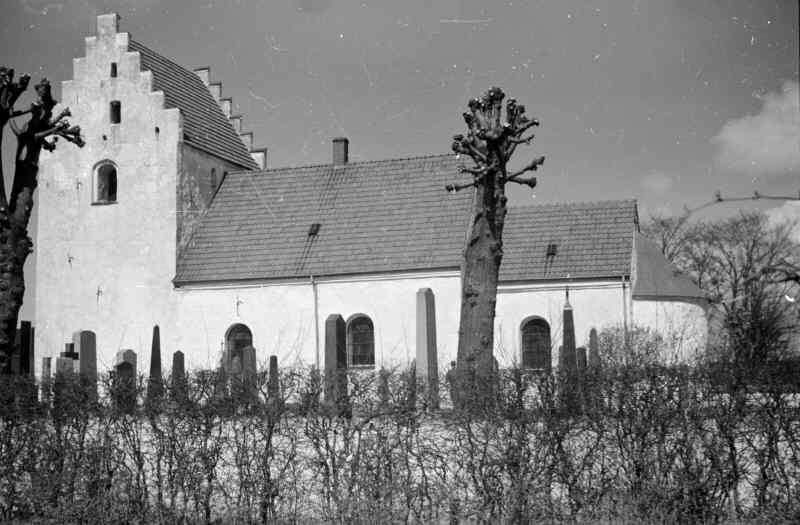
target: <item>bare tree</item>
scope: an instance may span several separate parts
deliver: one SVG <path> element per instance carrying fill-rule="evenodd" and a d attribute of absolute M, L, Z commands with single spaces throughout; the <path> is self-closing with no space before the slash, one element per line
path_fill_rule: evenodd
<path fill-rule="evenodd" d="M 33 205 L 33 194 L 37 184 L 38 163 L 41 149 L 54 150 L 58 136 L 81 147 L 84 143 L 78 126 L 70 126 L 65 119 L 71 115 L 66 108 L 54 117 L 53 110 L 57 102 L 52 96 L 49 82 L 45 79 L 35 86 L 37 98 L 26 110 L 16 111 L 14 106 L 19 97 L 28 88 L 29 76 L 23 75 L 15 83 L 13 69 L 0 67 L 0 139 L 7 123 L 9 123 L 17 138 L 14 175 L 10 196 L 6 192 L 5 181 L 0 167 L 0 369 L 7 371 L 13 349 L 13 344 L 19 310 L 22 304 L 25 287 L 23 269 L 25 261 L 32 250 L 32 242 L 27 232 Z M 30 119 L 20 127 L 15 124 L 14 119 L 30 113 Z"/>
<path fill-rule="evenodd" d="M 791 237 L 795 225 L 789 223 L 771 225 L 763 213 L 749 212 L 722 221 L 690 223 L 684 219 L 654 218 L 643 230 L 660 243 L 663 252 L 678 268 L 690 276 L 700 288 L 705 291 L 712 305 L 712 321 L 723 330 L 725 347 L 741 362 L 761 361 L 771 357 L 782 357 L 788 348 L 791 336 L 796 335 L 798 310 L 794 301 L 800 289 L 800 244 Z"/>
<path fill-rule="evenodd" d="M 471 167 L 461 166 L 460 171 L 472 176 L 472 182 L 448 185 L 447 190 L 453 192 L 474 187 L 475 193 L 471 222 L 461 268 L 462 291 L 458 351 L 458 378 L 473 377 L 479 381 L 494 369 L 493 335 L 498 277 L 503 254 L 502 238 L 507 209 L 506 183 L 512 182 L 534 188 L 537 178 L 524 176 L 528 172 L 536 171 L 544 162 L 544 157 L 536 158 L 519 170 L 509 173 L 507 165 L 519 144 L 530 144 L 535 135 L 524 135 L 531 128 L 539 125 L 539 121 L 525 117 L 525 107 L 512 98 L 506 102 L 505 120 L 503 119 L 502 102 L 505 96 L 501 89 L 492 87 L 479 99 L 469 100 L 469 111 L 463 114 L 468 130 L 466 135 L 455 135 L 452 148 L 456 153 L 469 156 L 475 164 Z"/>

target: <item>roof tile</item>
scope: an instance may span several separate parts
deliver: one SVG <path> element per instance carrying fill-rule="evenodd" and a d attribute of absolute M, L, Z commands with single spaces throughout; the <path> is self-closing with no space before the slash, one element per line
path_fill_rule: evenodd
<path fill-rule="evenodd" d="M 178 261 L 176 283 L 285 278 L 459 268 L 470 215 L 472 192 L 446 193 L 444 185 L 459 179 L 458 162 L 453 155 L 349 163 L 343 166 L 324 165 L 231 173 L 225 180 L 196 233 Z M 504 235 L 504 257 L 500 277 L 502 281 L 629 276 L 636 215 L 634 200 L 509 208 Z M 546 259 L 546 247 L 551 241 L 558 244 L 557 256 Z M 312 222 L 321 224 L 318 235 L 307 235 Z"/>

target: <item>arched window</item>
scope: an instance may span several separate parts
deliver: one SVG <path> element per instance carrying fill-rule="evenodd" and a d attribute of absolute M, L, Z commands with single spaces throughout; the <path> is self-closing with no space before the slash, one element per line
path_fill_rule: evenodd
<path fill-rule="evenodd" d="M 110 72 L 110 77 L 112 78 L 116 78 L 118 70 L 116 61 L 111 63 Z"/>
<path fill-rule="evenodd" d="M 113 203 L 117 201 L 117 172 L 116 167 L 112 161 L 102 161 L 96 165 L 94 172 L 94 203 Z"/>
<path fill-rule="evenodd" d="M 349 366 L 374 366 L 375 362 L 374 347 L 374 331 L 373 324 L 370 318 L 365 315 L 359 314 L 350 319 L 347 324 L 347 353 Z"/>
<path fill-rule="evenodd" d="M 255 355 L 249 356 L 245 354 L 245 350 L 252 348 L 252 333 L 246 325 L 238 323 L 231 326 L 227 331 L 225 341 L 225 351 L 223 367 L 230 373 L 238 374 L 255 367 Z"/>
<path fill-rule="evenodd" d="M 525 320 L 522 324 L 521 328 L 522 352 L 522 366 L 526 368 L 539 369 L 549 371 L 552 365 L 551 356 L 551 345 L 550 326 L 544 319 L 537 317 Z"/>

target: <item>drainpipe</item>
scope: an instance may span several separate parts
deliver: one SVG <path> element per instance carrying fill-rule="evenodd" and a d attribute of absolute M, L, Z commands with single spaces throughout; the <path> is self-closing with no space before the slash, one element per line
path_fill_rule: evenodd
<path fill-rule="evenodd" d="M 317 370 L 319 370 L 320 366 L 319 332 L 318 303 L 318 296 L 317 285 L 314 276 L 310 274 L 310 283 L 312 287 L 313 296 L 315 339 L 315 365 Z"/>
<path fill-rule="evenodd" d="M 628 304 L 626 296 L 626 286 L 625 279 L 624 275 L 621 276 L 622 294 L 623 320 L 624 340 L 627 347 L 628 341 Z"/>

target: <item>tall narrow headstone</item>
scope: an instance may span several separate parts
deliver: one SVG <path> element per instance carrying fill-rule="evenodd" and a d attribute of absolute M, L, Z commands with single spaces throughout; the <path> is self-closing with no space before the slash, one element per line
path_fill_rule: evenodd
<path fill-rule="evenodd" d="M 240 364 L 242 380 L 246 382 L 253 382 L 257 374 L 256 350 L 251 344 L 242 349 L 241 354 L 241 362 Z"/>
<path fill-rule="evenodd" d="M 154 325 L 152 335 L 150 363 L 150 371 L 148 379 L 147 400 L 149 404 L 154 403 L 161 399 L 163 394 L 162 373 L 161 359 L 160 336 L 160 330 L 158 325 Z"/>
<path fill-rule="evenodd" d="M 117 406 L 121 411 L 128 413 L 133 413 L 136 406 L 136 388 L 137 366 L 137 358 L 136 354 L 133 350 L 127 349 L 116 353 L 114 370 L 115 376 L 115 395 Z"/>
<path fill-rule="evenodd" d="M 51 369 L 52 357 L 43 357 L 42 360 L 41 383 L 41 399 L 43 403 L 49 403 L 51 395 L 52 381 L 52 373 Z"/>
<path fill-rule="evenodd" d="M 563 332 L 562 339 L 563 343 L 561 357 L 561 364 L 566 371 L 571 373 L 577 370 L 575 331 L 574 324 L 573 311 L 569 301 L 569 292 L 567 289 L 566 296 L 566 300 L 563 312 Z"/>
<path fill-rule="evenodd" d="M 344 319 L 338 314 L 332 314 L 326 319 L 325 326 L 325 400 L 341 406 L 346 403 L 347 392 L 346 353 L 346 327 Z"/>
<path fill-rule="evenodd" d="M 580 411 L 577 375 L 577 365 L 573 311 L 569 301 L 569 291 L 567 288 L 565 304 L 563 312 L 563 345 L 561 349 L 560 356 L 563 377 L 564 381 L 562 385 L 562 397 L 564 409 L 571 414 L 575 414 Z"/>
<path fill-rule="evenodd" d="M 86 389 L 91 399 L 96 399 L 97 393 L 97 369 L 96 346 L 96 337 L 94 332 L 86 330 L 80 330 L 73 333 L 73 346 L 75 351 L 78 355 L 79 367 L 79 372 L 82 386 Z"/>
<path fill-rule="evenodd" d="M 185 370 L 184 354 L 179 350 L 173 353 L 171 376 L 171 381 L 172 395 L 174 400 L 180 402 L 184 401 L 187 396 L 187 384 Z"/>
<path fill-rule="evenodd" d="M 591 328 L 589 336 L 589 347 L 588 366 L 592 368 L 598 368 L 600 365 L 600 359 L 598 345 L 598 337 L 596 328 Z"/>
<path fill-rule="evenodd" d="M 268 378 L 268 397 L 273 400 L 278 400 L 280 394 L 278 360 L 276 355 L 271 355 L 269 359 Z"/>
<path fill-rule="evenodd" d="M 431 288 L 423 288 L 417 291 L 416 330 L 416 375 L 424 389 L 424 394 L 428 407 L 435 409 L 439 409 L 438 372 L 438 365 L 436 329 L 435 298 Z"/>

